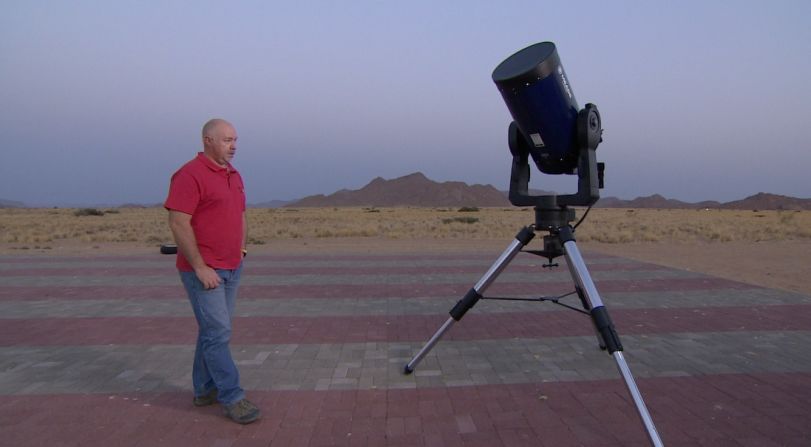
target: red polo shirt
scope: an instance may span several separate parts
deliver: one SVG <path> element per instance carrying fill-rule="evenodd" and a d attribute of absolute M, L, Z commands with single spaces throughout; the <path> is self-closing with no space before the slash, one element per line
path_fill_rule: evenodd
<path fill-rule="evenodd" d="M 242 259 L 243 217 L 246 207 L 246 201 L 243 182 L 241 176 L 230 164 L 226 167 L 219 166 L 201 152 L 172 175 L 168 197 L 163 205 L 166 209 L 182 212 L 192 216 L 191 223 L 199 250 L 206 265 L 216 269 L 237 269 Z M 193 271 L 192 267 L 179 250 L 176 263 L 178 269 L 182 271 Z"/>

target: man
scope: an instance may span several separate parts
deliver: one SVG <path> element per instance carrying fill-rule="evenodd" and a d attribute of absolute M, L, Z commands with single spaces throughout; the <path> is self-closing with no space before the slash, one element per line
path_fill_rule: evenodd
<path fill-rule="evenodd" d="M 230 351 L 231 324 L 240 277 L 243 257 L 247 254 L 246 245 L 247 224 L 245 214 L 246 202 L 242 178 L 230 163 L 236 151 L 237 132 L 230 123 L 221 119 L 212 119 L 205 124 L 202 131 L 203 151 L 173 174 L 167 199 L 164 206 L 169 212 L 169 224 L 179 250 L 176 263 L 199 327 L 193 367 L 194 406 L 207 406 L 219 402 L 223 405 L 226 416 L 238 423 L 245 424 L 255 421 L 260 417 L 260 410 L 246 398 L 239 381 L 239 373 Z"/>

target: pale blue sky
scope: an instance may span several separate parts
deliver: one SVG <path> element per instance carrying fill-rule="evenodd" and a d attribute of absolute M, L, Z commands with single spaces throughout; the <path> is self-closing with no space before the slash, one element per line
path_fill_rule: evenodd
<path fill-rule="evenodd" d="M 360 188 L 374 177 L 394 178 L 418 171 L 437 181 L 456 180 L 508 188 L 510 161 L 505 135 L 510 116 L 489 76 L 505 57 L 528 45 L 548 39 L 555 42 L 579 104 L 597 103 L 606 133 L 597 158 L 607 163 L 605 196 L 629 198 L 657 193 L 680 200 L 735 200 L 761 191 L 811 198 L 808 106 L 811 102 L 811 1 L 579 1 L 289 1 L 3 1 L 0 16 L 0 197 L 33 205 L 156 203 L 164 200 L 170 174 L 200 149 L 199 130 L 208 117 L 223 117 L 235 123 L 240 137 L 235 164 L 245 177 L 250 203 Z M 532 187 L 568 191 L 577 187 L 571 176 L 544 176 L 534 170 Z"/>

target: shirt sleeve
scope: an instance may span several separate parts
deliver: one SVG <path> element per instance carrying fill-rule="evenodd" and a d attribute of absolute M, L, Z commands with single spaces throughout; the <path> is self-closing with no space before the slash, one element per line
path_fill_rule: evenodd
<path fill-rule="evenodd" d="M 246 197 L 244 182 L 240 174 L 239 179 L 240 183 L 240 187 L 242 203 L 241 202 L 242 211 L 245 212 L 247 208 Z"/>
<path fill-rule="evenodd" d="M 181 170 L 173 175 L 170 182 L 169 194 L 163 206 L 168 210 L 174 210 L 193 215 L 200 200 L 201 195 L 199 183 L 188 173 Z"/>

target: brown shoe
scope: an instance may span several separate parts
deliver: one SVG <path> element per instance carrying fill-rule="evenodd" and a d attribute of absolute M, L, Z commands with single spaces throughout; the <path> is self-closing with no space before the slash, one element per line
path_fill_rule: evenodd
<path fill-rule="evenodd" d="M 218 390 L 215 388 L 208 393 L 202 396 L 195 396 L 193 400 L 193 405 L 197 407 L 209 406 L 217 403 Z"/>
<path fill-rule="evenodd" d="M 247 424 L 255 421 L 260 418 L 261 414 L 260 410 L 252 403 L 246 399 L 243 399 L 231 405 L 224 406 L 225 413 L 227 417 L 240 424 Z"/>

